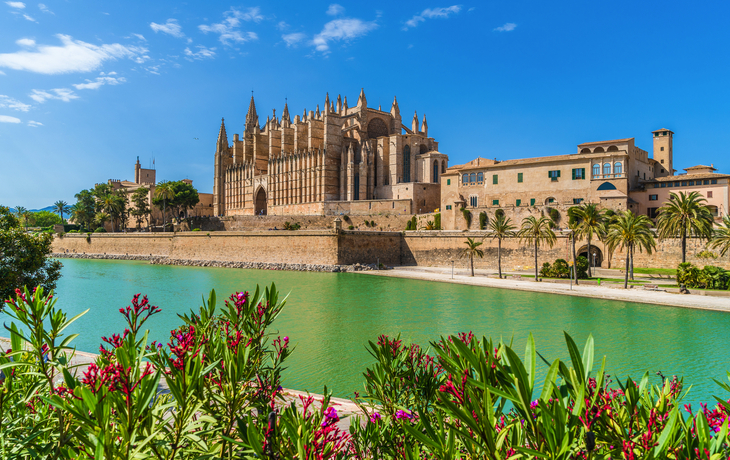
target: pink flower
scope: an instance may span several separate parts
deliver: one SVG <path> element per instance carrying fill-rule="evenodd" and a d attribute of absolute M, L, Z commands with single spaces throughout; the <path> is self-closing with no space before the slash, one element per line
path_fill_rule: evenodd
<path fill-rule="evenodd" d="M 398 410 L 396 413 L 396 419 L 411 419 L 412 417 L 412 415 L 407 412 L 402 410 Z"/>
<path fill-rule="evenodd" d="M 372 423 L 376 423 L 381 420 L 382 420 L 382 416 L 376 410 L 370 417 L 370 422 Z"/>

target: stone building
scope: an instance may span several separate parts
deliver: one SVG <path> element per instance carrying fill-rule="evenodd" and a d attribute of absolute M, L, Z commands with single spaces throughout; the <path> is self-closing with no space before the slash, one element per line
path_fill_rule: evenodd
<path fill-rule="evenodd" d="M 326 96 L 323 110 L 304 110 L 303 114 L 292 117 L 286 103 L 280 117 L 274 111 L 261 126 L 252 95 L 242 135 L 235 134 L 229 144 L 224 122 L 221 123 L 215 154 L 213 205 L 214 214 L 220 216 L 243 215 L 310 215 L 432 212 L 440 205 L 440 177 L 447 169 L 448 157 L 438 151 L 438 142 L 428 135 L 428 125 L 424 114 L 421 122 L 415 113 L 409 128 L 403 124 L 399 107 L 395 97 L 389 112 L 367 107 L 365 92 L 361 91 L 356 105 L 349 108 L 346 97 L 335 101 Z"/>
<path fill-rule="evenodd" d="M 134 181 L 112 179 L 108 180 L 108 184 L 112 186 L 114 190 L 118 190 L 123 189 L 127 194 L 127 202 L 128 209 L 135 208 L 131 198 L 132 194 L 141 187 L 145 187 L 149 189 L 148 198 L 148 204 L 151 210 L 150 221 L 152 226 L 158 225 L 162 225 L 163 221 L 161 210 L 152 204 L 156 186 L 156 169 L 150 168 L 142 168 L 138 156 L 135 166 L 135 170 Z M 209 193 L 202 193 L 198 192 L 200 202 L 192 209 L 188 210 L 187 217 L 202 217 L 213 216 L 213 195 Z M 136 222 L 134 217 L 130 217 L 128 227 L 136 227 Z M 192 185 L 193 180 L 187 179 L 183 179 L 182 181 Z M 140 228 L 147 228 L 146 222 L 141 222 Z M 170 216 L 168 212 L 168 221 Z"/>
<path fill-rule="evenodd" d="M 574 154 L 539 157 L 501 161 L 478 158 L 466 164 L 450 167 L 442 178 L 442 226 L 446 229 L 463 229 L 466 224 L 461 208 L 469 209 L 474 215 L 484 211 L 491 217 L 497 209 L 504 209 L 517 225 L 527 215 L 538 213 L 545 214 L 546 208 L 554 208 L 562 218 L 569 207 L 585 202 L 597 203 L 602 207 L 618 211 L 629 210 L 654 218 L 657 210 L 669 197 L 669 192 L 699 190 L 719 219 L 728 209 L 728 190 L 730 175 L 716 174 L 713 167 L 699 166 L 686 169 L 687 173 L 676 175 L 673 163 L 673 132 L 667 129 L 653 131 L 653 156 L 635 145 L 635 139 L 631 138 L 579 144 Z M 567 218 L 561 221 L 558 217 L 558 225 L 565 227 Z"/>

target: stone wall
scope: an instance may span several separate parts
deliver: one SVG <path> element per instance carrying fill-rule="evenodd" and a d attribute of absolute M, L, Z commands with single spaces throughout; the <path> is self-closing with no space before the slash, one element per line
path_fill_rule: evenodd
<path fill-rule="evenodd" d="M 299 223 L 302 230 L 332 230 L 334 217 L 328 216 L 278 216 L 268 215 L 266 216 L 229 216 L 220 218 L 223 229 L 230 231 L 252 231 L 267 230 L 275 228 L 280 229 L 284 227 L 285 222 Z M 411 215 L 400 215 L 384 213 L 379 215 L 368 215 L 364 216 L 346 215 L 339 216 L 342 220 L 342 228 L 347 230 L 351 224 L 354 230 L 363 231 L 400 231 L 405 229 L 407 221 L 411 218 Z M 366 220 L 370 222 L 375 222 L 375 226 L 365 225 Z"/>

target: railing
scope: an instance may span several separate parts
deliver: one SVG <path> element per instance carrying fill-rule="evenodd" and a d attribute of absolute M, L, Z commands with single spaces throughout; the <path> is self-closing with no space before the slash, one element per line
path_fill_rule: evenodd
<path fill-rule="evenodd" d="M 593 180 L 601 180 L 610 179 L 621 178 L 625 178 L 627 177 L 626 173 L 619 173 L 617 174 L 606 174 L 592 175 L 591 178 Z"/>

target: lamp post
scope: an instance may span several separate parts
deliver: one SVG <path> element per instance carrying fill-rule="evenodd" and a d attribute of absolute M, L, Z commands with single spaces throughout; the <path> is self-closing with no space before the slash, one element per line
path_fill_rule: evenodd
<path fill-rule="evenodd" d="M 595 277 L 596 261 L 596 256 L 597 254 L 594 250 L 593 255 L 593 267 L 594 275 Z"/>
<path fill-rule="evenodd" d="M 454 279 L 454 260 L 450 261 L 452 262 L 452 277 L 450 278 Z"/>

